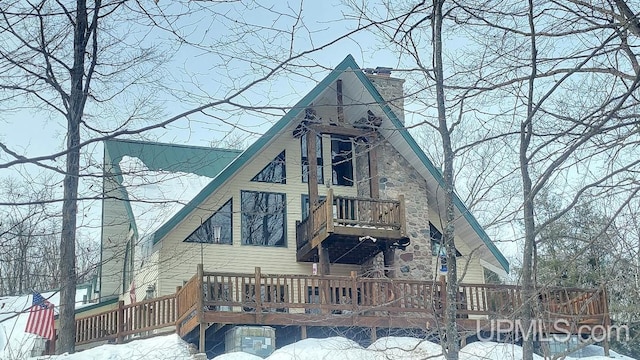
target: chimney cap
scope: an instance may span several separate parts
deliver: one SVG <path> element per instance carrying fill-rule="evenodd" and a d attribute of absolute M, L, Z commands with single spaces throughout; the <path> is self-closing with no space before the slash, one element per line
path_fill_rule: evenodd
<path fill-rule="evenodd" d="M 386 77 L 390 77 L 392 69 L 394 68 L 388 67 L 381 67 L 379 66 L 374 69 L 370 68 L 363 69 L 366 74 L 382 76 Z"/>

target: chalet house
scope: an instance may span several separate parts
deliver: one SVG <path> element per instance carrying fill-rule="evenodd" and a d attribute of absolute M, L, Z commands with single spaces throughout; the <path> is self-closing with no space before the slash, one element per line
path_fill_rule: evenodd
<path fill-rule="evenodd" d="M 193 335 L 203 350 L 205 341 L 229 325 L 300 326 L 300 336 L 306 337 L 307 326 L 361 326 L 367 328 L 422 328 L 437 325 L 435 314 L 442 308 L 439 256 L 444 214 L 443 177 L 404 126 L 403 80 L 393 78 L 387 69 L 362 70 L 349 55 L 262 136 L 244 151 L 116 140 L 106 141 L 102 239 L 102 262 L 96 296 L 102 299 L 121 298 L 119 308 L 101 315 L 99 332 L 88 320 L 78 319 L 78 344 L 101 339 L 122 340 L 125 336 L 168 326 L 185 337 Z M 517 307 L 516 288 L 485 288 L 485 268 L 502 275 L 509 271 L 509 264 L 459 198 L 455 197 L 458 266 L 465 267 L 462 290 L 460 311 L 465 318 L 483 317 L 502 306 L 510 311 Z M 150 235 L 140 234 L 132 208 L 134 197 L 123 184 L 122 160 L 126 157 L 139 159 L 148 169 L 210 177 L 208 184 Z"/>

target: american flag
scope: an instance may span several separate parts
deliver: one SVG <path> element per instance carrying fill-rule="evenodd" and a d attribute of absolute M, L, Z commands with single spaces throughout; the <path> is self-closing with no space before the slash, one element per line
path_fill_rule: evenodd
<path fill-rule="evenodd" d="M 52 340 L 54 339 L 55 330 L 54 319 L 54 305 L 47 301 L 40 293 L 34 292 L 33 297 L 32 306 L 30 310 L 26 327 L 25 332 L 32 333 L 43 337 Z"/>

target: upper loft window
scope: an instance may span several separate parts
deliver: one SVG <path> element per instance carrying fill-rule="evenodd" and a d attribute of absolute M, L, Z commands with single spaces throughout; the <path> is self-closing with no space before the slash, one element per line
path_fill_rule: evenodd
<path fill-rule="evenodd" d="M 429 223 L 430 229 L 431 246 L 431 250 L 432 256 L 437 256 L 446 255 L 446 249 L 443 243 L 443 236 L 441 232 L 431 223 Z M 456 257 L 463 256 L 456 248 Z"/>
<path fill-rule="evenodd" d="M 348 137 L 334 135 L 331 138 L 332 173 L 332 185 L 353 186 L 354 182 L 353 172 L 353 147 L 351 139 Z"/>
<path fill-rule="evenodd" d="M 307 133 L 301 136 L 301 152 L 302 174 L 302 183 L 308 183 L 308 179 L 309 165 L 307 154 Z M 323 169 L 322 142 L 322 135 L 316 135 L 316 141 L 317 177 L 317 184 L 324 184 Z"/>
<path fill-rule="evenodd" d="M 187 242 L 204 243 L 229 244 L 232 244 L 232 214 L 232 198 L 222 206 L 210 217 L 206 220 L 192 233 L 183 241 Z"/>
<path fill-rule="evenodd" d="M 249 245 L 276 246 L 276 247 L 285 246 L 285 232 L 286 199 L 285 194 L 279 193 L 260 192 L 250 191 L 241 191 L 242 230 L 242 244 Z"/>
<path fill-rule="evenodd" d="M 266 166 L 255 176 L 250 181 L 262 182 L 277 183 L 286 184 L 286 159 L 285 152 L 284 150 Z"/>

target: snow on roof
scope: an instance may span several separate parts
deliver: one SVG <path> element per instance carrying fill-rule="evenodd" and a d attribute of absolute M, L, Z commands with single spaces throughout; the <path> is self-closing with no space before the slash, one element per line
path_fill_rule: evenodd
<path fill-rule="evenodd" d="M 123 181 L 122 185 L 127 189 L 131 206 L 140 238 L 150 235 L 174 215 L 189 201 L 194 197 L 210 182 L 211 178 L 184 172 L 151 170 L 137 157 L 124 156 L 119 163 L 122 173 Z"/>

